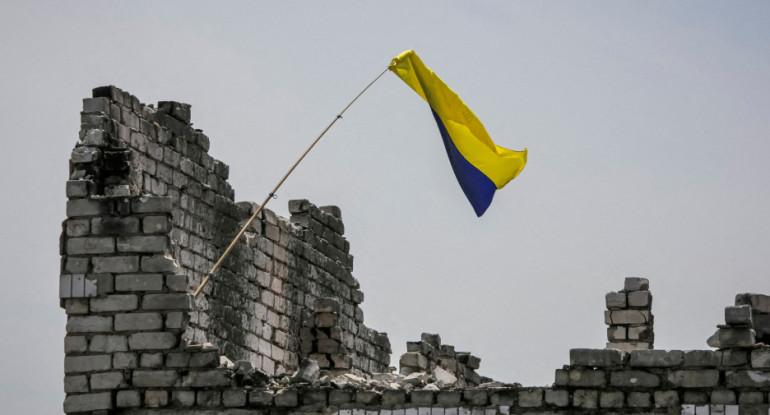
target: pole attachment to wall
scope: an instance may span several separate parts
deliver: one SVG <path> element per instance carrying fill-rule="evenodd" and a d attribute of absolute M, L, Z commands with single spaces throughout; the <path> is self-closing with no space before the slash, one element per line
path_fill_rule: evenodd
<path fill-rule="evenodd" d="M 387 72 L 388 68 L 386 68 L 357 95 L 330 123 L 310 145 L 288 171 L 264 200 L 257 210 L 253 214 L 234 238 L 205 277 L 203 281 L 195 291 L 193 295 L 197 297 L 203 289 L 211 277 L 218 269 L 251 224 L 259 215 L 263 210 L 267 203 L 271 200 L 278 190 L 288 177 L 305 157 L 320 140 L 324 135 L 342 116 L 349 107 L 383 75 Z"/>

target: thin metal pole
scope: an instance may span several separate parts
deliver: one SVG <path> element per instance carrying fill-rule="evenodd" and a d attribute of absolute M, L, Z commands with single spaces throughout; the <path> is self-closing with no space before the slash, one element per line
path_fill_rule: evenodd
<path fill-rule="evenodd" d="M 341 119 L 346 110 L 388 70 L 388 67 L 371 82 L 342 110 L 321 133 L 312 143 L 299 158 L 268 195 L 259 207 L 242 228 L 229 245 L 206 276 L 194 293 L 194 297 L 198 296 L 211 277 L 218 269 L 252 222 L 257 218 L 264 208 L 288 177 L 305 157 L 320 140 L 329 129 L 335 124 L 337 120 Z"/>

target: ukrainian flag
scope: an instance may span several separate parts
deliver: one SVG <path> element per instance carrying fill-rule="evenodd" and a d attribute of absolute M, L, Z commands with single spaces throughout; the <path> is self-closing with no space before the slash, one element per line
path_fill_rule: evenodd
<path fill-rule="evenodd" d="M 491 139 L 482 124 L 465 104 L 431 69 L 427 68 L 413 50 L 407 50 L 392 60 L 389 69 L 397 75 L 429 104 L 443 140 L 451 165 L 461 187 L 479 217 L 486 211 L 491 202 L 496 190 L 500 189 L 519 174 L 525 166 L 527 158 L 527 151 L 514 151 L 497 146 Z"/>

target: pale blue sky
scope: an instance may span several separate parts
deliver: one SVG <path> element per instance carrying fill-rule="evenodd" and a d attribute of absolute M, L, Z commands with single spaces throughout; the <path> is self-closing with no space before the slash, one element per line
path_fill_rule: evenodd
<path fill-rule="evenodd" d="M 417 340 L 422 331 L 439 332 L 445 342 L 482 357 L 481 373 L 500 380 L 531 385 L 550 384 L 572 347 L 605 347 L 604 293 L 622 288 L 624 276 L 646 276 L 652 281 L 657 348 L 701 349 L 737 292 L 770 292 L 770 77 L 770 3 L 686 1 L 460 2 L 453 1 L 325 2 L 5 2 L 0 3 L 2 68 L 0 110 L 5 199 L 2 205 L 6 291 L 0 307 L 4 345 L 0 398 L 9 413 L 40 413 L 61 411 L 64 314 L 57 301 L 58 238 L 64 214 L 64 186 L 69 152 L 78 138 L 80 101 L 96 86 L 115 84 L 149 103 L 170 99 L 192 104 L 192 121 L 211 137 L 211 155 L 229 164 L 237 200 L 261 200 L 299 154 L 342 108 L 401 51 L 412 48 L 467 102 L 499 145 L 515 149 L 529 147 L 529 163 L 523 173 L 498 194 L 486 214 L 477 219 L 453 177 L 428 106 L 394 76 L 388 73 L 348 111 L 286 184 L 270 207 L 284 216 L 289 198 L 340 205 L 365 298 L 363 306 L 367 326 L 390 333 L 395 366 L 407 340 Z"/>

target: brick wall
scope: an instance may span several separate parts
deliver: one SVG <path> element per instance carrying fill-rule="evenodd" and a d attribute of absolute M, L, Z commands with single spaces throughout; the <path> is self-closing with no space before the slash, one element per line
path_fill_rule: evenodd
<path fill-rule="evenodd" d="M 606 295 L 607 349 L 572 349 L 566 366 L 556 370 L 553 386 L 529 387 L 492 381 L 476 373 L 481 360 L 467 352 L 457 352 L 434 334 L 423 334 L 420 341 L 408 343 L 397 374 L 388 372 L 390 346 L 387 336 L 363 325 L 362 293 L 352 273 L 353 261 L 338 207 L 318 207 L 303 199 L 289 202 L 290 219 L 278 217 L 268 209 L 250 228 L 198 299 L 190 294 L 256 206 L 249 202 L 235 203 L 226 165 L 208 155 L 209 138 L 190 124 L 190 105 L 163 101 L 155 108 L 114 87 L 101 87 L 84 101 L 80 139 L 73 151 L 66 189 L 68 201 L 61 242 L 60 301 L 68 316 L 64 363 L 65 413 L 94 415 L 249 414 L 430 415 L 590 414 L 768 414 L 770 405 L 770 347 L 764 344 L 770 332 L 770 297 L 757 294 L 739 294 L 708 344 L 718 350 L 653 350 L 652 296 L 646 278 L 627 278 L 623 290 Z"/>

